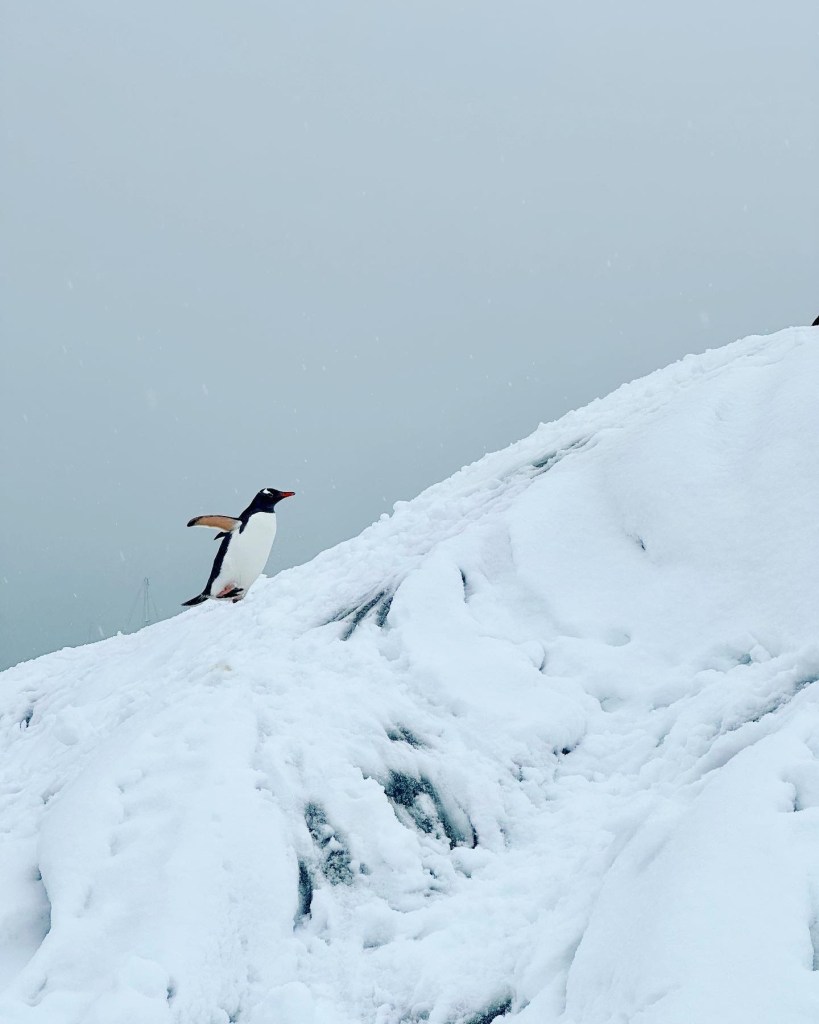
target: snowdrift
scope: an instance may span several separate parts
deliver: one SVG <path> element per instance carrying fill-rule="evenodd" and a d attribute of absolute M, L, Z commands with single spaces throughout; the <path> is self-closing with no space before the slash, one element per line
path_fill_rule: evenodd
<path fill-rule="evenodd" d="M 132 635 L 44 657 L 3 673 L 0 840 L 0 1019 L 6 1024 L 485 1024 L 797 1024 L 819 1020 L 819 645 L 817 603 L 819 572 L 819 332 L 794 329 L 685 359 L 482 459 L 309 564 L 261 581 L 238 606 L 206 605 Z"/>

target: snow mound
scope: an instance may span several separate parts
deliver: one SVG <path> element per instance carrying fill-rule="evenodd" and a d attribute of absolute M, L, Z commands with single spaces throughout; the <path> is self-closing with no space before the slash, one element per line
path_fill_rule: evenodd
<path fill-rule="evenodd" d="M 816 637 L 819 560 L 819 337 L 814 329 L 793 329 L 681 361 L 478 461 L 312 563 L 263 581 L 237 606 L 206 605 L 132 635 L 40 658 L 2 674 L 0 805 L 0 1019 L 6 1024 L 479 1024 L 506 1020 L 529 1024 L 795 1024 L 819 1020 L 819 642 Z"/>

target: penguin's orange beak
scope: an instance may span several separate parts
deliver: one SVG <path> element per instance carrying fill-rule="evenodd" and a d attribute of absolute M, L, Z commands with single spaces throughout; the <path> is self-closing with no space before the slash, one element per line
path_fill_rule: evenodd
<path fill-rule="evenodd" d="M 284 498 L 292 496 L 296 496 L 295 495 L 296 492 L 281 492 L 281 497 Z"/>

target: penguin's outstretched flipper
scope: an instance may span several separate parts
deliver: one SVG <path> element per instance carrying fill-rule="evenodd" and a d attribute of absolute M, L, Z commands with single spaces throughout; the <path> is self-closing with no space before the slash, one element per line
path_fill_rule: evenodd
<path fill-rule="evenodd" d="M 187 524 L 188 527 L 197 526 L 201 526 L 213 528 L 228 533 L 241 526 L 242 520 L 234 517 L 219 515 L 205 515 L 192 518 Z"/>
<path fill-rule="evenodd" d="M 194 606 L 199 604 L 207 600 L 207 594 L 201 594 L 185 602 L 183 602 L 183 606 Z"/>

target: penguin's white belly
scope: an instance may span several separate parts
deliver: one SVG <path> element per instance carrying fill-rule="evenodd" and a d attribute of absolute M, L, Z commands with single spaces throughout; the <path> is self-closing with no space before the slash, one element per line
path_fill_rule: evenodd
<path fill-rule="evenodd" d="M 276 532 L 276 513 L 259 513 L 251 516 L 243 530 L 232 533 L 217 577 L 211 587 L 211 595 L 216 596 L 226 587 L 237 587 L 244 592 L 252 585 L 262 572 L 269 556 Z"/>

